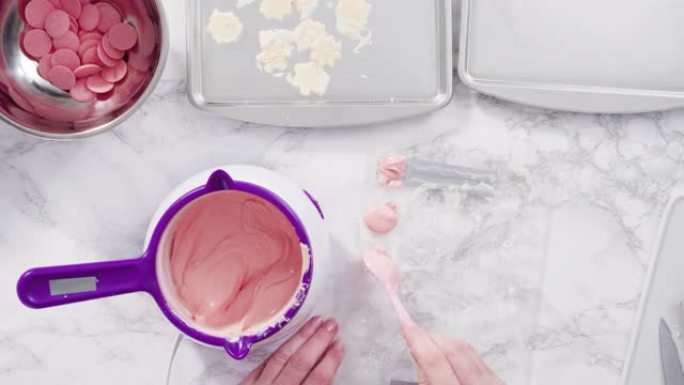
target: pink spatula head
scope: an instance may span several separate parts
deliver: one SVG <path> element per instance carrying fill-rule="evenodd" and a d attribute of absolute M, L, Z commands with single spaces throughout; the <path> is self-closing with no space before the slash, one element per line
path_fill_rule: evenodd
<path fill-rule="evenodd" d="M 403 326 L 410 325 L 416 325 L 410 316 L 408 312 L 398 296 L 398 290 L 401 277 L 399 270 L 392 258 L 384 247 L 378 246 L 363 251 L 362 258 L 366 266 L 369 270 L 383 285 L 386 289 L 391 301 Z"/>
<path fill-rule="evenodd" d="M 368 249 L 362 254 L 362 258 L 366 266 L 373 275 L 390 291 L 396 291 L 398 287 L 401 277 L 398 269 L 391 257 L 386 249 L 380 246 L 376 246 L 376 247 Z"/>
<path fill-rule="evenodd" d="M 399 318 L 403 334 L 413 357 L 418 365 L 419 378 L 426 379 L 425 371 L 434 369 L 429 364 L 438 359 L 442 364 L 446 363 L 446 358 L 428 332 L 414 322 L 398 296 L 398 289 L 401 278 L 399 270 L 386 249 L 382 247 L 374 247 L 363 252 L 362 257 L 365 264 L 371 273 L 382 282 L 387 291 L 394 308 Z M 448 378 L 453 376 L 447 364 L 438 369 L 437 374 L 444 378 Z M 439 384 L 453 384 L 454 382 L 448 380 L 429 382 Z M 443 372 L 443 377 L 439 372 Z"/>

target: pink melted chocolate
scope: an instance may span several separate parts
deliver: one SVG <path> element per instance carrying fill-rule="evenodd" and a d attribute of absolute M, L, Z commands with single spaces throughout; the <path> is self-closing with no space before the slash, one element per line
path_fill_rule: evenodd
<path fill-rule="evenodd" d="M 181 304 L 198 325 L 231 333 L 239 334 L 258 326 L 267 324 L 290 304 L 299 286 L 304 266 L 300 242 L 291 223 L 279 209 L 261 197 L 243 192 L 230 190 L 211 193 L 192 202 L 176 215 L 162 237 L 159 257 L 169 262 L 171 279 Z"/>

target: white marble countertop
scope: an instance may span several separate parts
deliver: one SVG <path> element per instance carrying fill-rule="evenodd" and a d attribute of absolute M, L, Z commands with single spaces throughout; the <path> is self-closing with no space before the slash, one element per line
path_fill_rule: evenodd
<path fill-rule="evenodd" d="M 292 177 L 316 195 L 326 211 L 337 247 L 335 291 L 330 294 L 333 314 L 340 320 L 348 355 L 337 384 L 387 384 L 392 377 L 411 379 L 411 361 L 398 335 L 398 325 L 380 288 L 363 270 L 358 261 L 358 213 L 368 202 L 390 195 L 372 185 L 372 164 L 381 152 L 398 151 L 447 162 L 493 170 L 500 174 L 500 183 L 488 194 L 455 188 L 413 189 L 392 197 L 405 200 L 410 217 L 401 240 L 391 239 L 406 278 L 401 291 L 412 313 L 424 326 L 471 340 L 489 362 L 510 384 L 593 385 L 618 384 L 643 280 L 664 206 L 684 173 L 684 111 L 627 116 L 586 115 L 550 112 L 511 104 L 476 94 L 457 84 L 453 101 L 445 108 L 428 116 L 370 127 L 315 130 L 255 126 L 210 116 L 192 108 L 185 97 L 184 1 L 168 0 L 172 43 L 167 69 L 155 94 L 133 118 L 111 132 L 89 139 L 69 142 L 43 141 L 0 125 L 0 312 L 0 384 L 162 384 L 166 360 L 175 332 L 144 293 L 39 311 L 25 309 L 14 294 L 17 277 L 29 267 L 133 257 L 140 253 L 148 221 L 162 197 L 178 183 L 197 172 L 221 164 L 248 163 L 266 166 Z M 230 363 L 221 352 L 183 343 L 172 377 L 177 384 L 230 384 L 247 368 Z M 417 224 L 422 215 L 446 207 L 450 209 L 422 231 Z"/>

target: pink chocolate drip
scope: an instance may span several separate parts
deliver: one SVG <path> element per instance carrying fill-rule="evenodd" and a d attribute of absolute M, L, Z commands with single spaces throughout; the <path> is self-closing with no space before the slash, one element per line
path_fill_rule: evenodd
<path fill-rule="evenodd" d="M 160 247 L 160 257 L 170 262 L 171 279 L 181 303 L 199 325 L 241 333 L 257 325 L 263 324 L 282 312 L 291 301 L 299 286 L 303 267 L 302 251 L 299 240 L 291 223 L 280 210 L 262 198 L 251 194 L 232 190 L 212 193 L 193 201 L 176 215 L 165 232 Z"/>

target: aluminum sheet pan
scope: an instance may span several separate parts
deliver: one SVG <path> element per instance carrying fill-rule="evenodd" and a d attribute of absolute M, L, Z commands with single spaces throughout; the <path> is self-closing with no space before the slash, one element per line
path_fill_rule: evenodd
<path fill-rule="evenodd" d="M 684 106 L 684 25 L 680 20 L 684 10 L 684 2 L 669 0 L 572 0 L 463 0 L 459 74 L 467 85 L 484 93 L 519 102 L 548 108 L 586 112 L 635 112 L 667 109 Z"/>
<path fill-rule="evenodd" d="M 270 124 L 296 126 L 340 126 L 352 124 L 366 124 L 409 116 L 434 110 L 446 104 L 451 97 L 452 87 L 451 0 L 370 0 L 373 7 L 370 17 L 369 26 L 372 32 L 372 45 L 353 53 L 356 43 L 339 35 L 335 29 L 335 1 L 322 0 L 312 17 L 325 23 L 329 32 L 342 42 L 343 57 L 330 72 L 331 80 L 327 93 L 321 96 L 303 96 L 285 80 L 262 72 L 256 65 L 256 56 L 259 51 L 258 35 L 260 30 L 283 28 L 292 29 L 300 22 L 299 15 L 294 14 L 282 21 L 267 21 L 259 11 L 259 0 L 238 9 L 235 0 L 199 0 L 189 2 L 188 22 L 189 98 L 198 108 L 245 121 Z M 216 43 L 205 28 L 214 9 L 235 12 L 245 26 L 239 42 L 225 45 Z M 295 53 L 288 69 L 290 72 L 294 63 L 306 61 L 306 53 Z"/>

